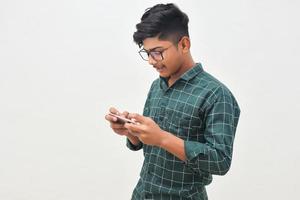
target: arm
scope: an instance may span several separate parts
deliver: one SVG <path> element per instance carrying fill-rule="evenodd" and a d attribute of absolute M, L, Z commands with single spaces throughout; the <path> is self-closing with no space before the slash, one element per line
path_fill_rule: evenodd
<path fill-rule="evenodd" d="M 205 115 L 205 128 L 204 133 L 205 143 L 201 143 L 196 141 L 184 141 L 185 151 L 187 164 L 191 167 L 196 171 L 205 171 L 212 174 L 223 175 L 227 173 L 230 167 L 232 158 L 233 145 L 235 134 L 236 129 L 240 112 L 239 108 L 233 96 L 226 95 L 222 95 L 217 98 L 207 109 Z"/>
<path fill-rule="evenodd" d="M 168 132 L 161 130 L 157 124 L 152 119 L 135 114 L 131 116 L 139 121 L 142 124 L 136 125 L 126 124 L 126 127 L 137 134 L 139 140 L 146 144 L 158 146 L 171 153 L 183 161 L 195 171 L 205 171 L 212 174 L 224 175 L 229 169 L 231 162 L 233 141 L 239 115 L 239 109 L 235 101 L 230 97 L 224 96 L 213 102 L 206 112 L 205 117 L 205 129 L 204 133 L 205 143 L 201 143 L 197 141 L 185 141 Z"/>
<path fill-rule="evenodd" d="M 162 132 L 161 134 L 163 135 L 158 146 L 162 148 L 171 153 L 183 161 L 186 161 L 186 156 L 184 146 L 184 140 L 168 132 L 162 130 Z"/>

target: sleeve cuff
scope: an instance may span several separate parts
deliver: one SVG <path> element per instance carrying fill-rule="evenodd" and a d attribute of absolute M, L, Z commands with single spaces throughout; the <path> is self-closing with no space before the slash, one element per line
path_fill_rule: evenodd
<path fill-rule="evenodd" d="M 205 144 L 199 142 L 191 141 L 184 141 L 184 145 L 186 157 L 186 161 L 189 162 L 190 162 L 196 158 L 198 157 L 199 158 L 205 159 L 205 158 L 207 154 L 207 149 Z"/>
<path fill-rule="evenodd" d="M 128 138 L 125 140 L 127 140 L 126 145 L 130 150 L 134 151 L 138 151 L 139 150 L 143 147 L 143 143 L 141 142 L 137 145 L 132 144 Z"/>

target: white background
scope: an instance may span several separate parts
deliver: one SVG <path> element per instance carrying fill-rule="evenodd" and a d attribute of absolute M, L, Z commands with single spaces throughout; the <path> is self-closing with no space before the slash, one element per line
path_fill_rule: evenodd
<path fill-rule="evenodd" d="M 148 1 L 54 0 L 50 1 L 30 0 L 0 0 L 0 200 L 68 200 L 129 199 L 137 181 L 143 158 L 141 152 L 131 152 L 125 146 L 125 139 L 114 134 L 104 119 L 105 114 L 111 105 L 123 110 L 141 113 L 150 84 L 159 74 L 137 55 L 138 48 L 132 41 L 132 35 L 145 9 L 160 1 Z M 212 184 L 207 187 L 210 200 L 299 199 L 300 157 L 299 133 L 300 94 L 299 79 L 300 55 L 299 0 L 272 0 L 184 1 L 174 1 L 190 18 L 190 34 L 192 42 L 192 54 L 195 60 L 202 63 L 205 70 L 212 74 L 228 86 L 237 98 L 242 111 L 235 141 L 232 167 L 227 176 L 215 177 Z"/>

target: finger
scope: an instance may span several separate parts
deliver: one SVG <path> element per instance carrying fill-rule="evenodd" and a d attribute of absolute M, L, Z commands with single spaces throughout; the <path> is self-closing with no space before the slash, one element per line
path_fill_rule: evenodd
<path fill-rule="evenodd" d="M 128 129 L 113 129 L 113 131 L 119 135 L 125 135 L 126 136 L 130 134 Z"/>
<path fill-rule="evenodd" d="M 105 119 L 110 122 L 115 123 L 117 122 L 117 118 L 113 116 L 109 115 L 105 115 Z"/>
<path fill-rule="evenodd" d="M 112 123 L 110 124 L 111 128 L 116 129 L 124 129 L 125 128 L 126 129 L 124 125 L 125 124 L 116 123 Z"/>
<path fill-rule="evenodd" d="M 129 133 L 129 134 L 134 136 L 139 137 L 141 135 L 137 132 L 133 132 L 128 129 L 127 129 Z"/>
<path fill-rule="evenodd" d="M 130 123 L 125 123 L 124 127 L 128 129 L 129 130 L 131 131 L 129 132 L 138 132 L 138 133 L 142 131 L 141 126 L 139 125 L 134 124 Z"/>
<path fill-rule="evenodd" d="M 121 115 L 125 117 L 126 118 L 128 118 L 129 112 L 128 111 L 124 111 Z"/>
<path fill-rule="evenodd" d="M 120 135 L 128 134 L 130 132 L 126 129 L 112 129 L 114 132 Z"/>
<path fill-rule="evenodd" d="M 144 123 L 146 119 L 147 118 L 139 114 L 135 113 L 130 113 L 128 116 L 128 118 L 133 119 L 135 119 L 137 122 Z"/>
<path fill-rule="evenodd" d="M 111 113 L 119 115 L 119 111 L 115 108 L 114 107 L 110 107 L 109 112 L 111 112 Z"/>
<path fill-rule="evenodd" d="M 132 136 L 137 136 L 138 138 L 139 133 L 138 132 L 134 132 L 129 129 L 125 129 L 128 130 L 129 134 L 134 135 Z"/>
<path fill-rule="evenodd" d="M 139 124 L 139 122 L 137 122 L 137 120 L 133 118 L 130 118 L 129 115 L 130 113 L 128 111 L 124 111 L 122 114 L 122 116 L 124 116 L 126 118 L 130 119 L 136 123 L 137 124 Z"/>

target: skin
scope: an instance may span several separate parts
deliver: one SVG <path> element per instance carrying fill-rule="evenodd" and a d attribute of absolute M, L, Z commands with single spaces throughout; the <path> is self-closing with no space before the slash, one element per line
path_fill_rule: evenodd
<path fill-rule="evenodd" d="M 109 122 L 112 129 L 117 134 L 125 136 L 135 145 L 139 144 L 141 142 L 148 145 L 158 146 L 162 148 L 184 161 L 186 160 L 186 156 L 184 148 L 184 140 L 168 132 L 161 129 L 150 117 L 146 117 L 135 113 L 128 113 L 127 111 L 120 113 L 117 109 L 112 107 L 108 110 L 112 113 L 119 114 L 126 118 L 133 119 L 138 123 L 136 124 L 125 123 L 125 124 L 118 123 L 117 118 L 106 114 L 105 119 Z M 148 63 L 156 69 L 161 77 L 167 78 L 169 87 L 171 87 L 180 77 L 183 74 L 195 65 L 190 52 L 190 39 L 184 35 L 177 45 L 167 40 L 160 40 L 156 37 L 150 38 L 146 38 L 143 42 L 144 49 L 147 51 L 154 50 L 162 50 L 168 48 L 163 53 L 164 60 L 160 61 L 156 61 L 150 55 Z"/>

